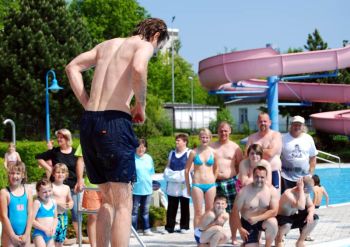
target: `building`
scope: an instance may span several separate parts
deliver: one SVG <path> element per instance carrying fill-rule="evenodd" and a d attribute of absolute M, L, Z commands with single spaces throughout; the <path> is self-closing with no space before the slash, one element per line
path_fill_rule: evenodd
<path fill-rule="evenodd" d="M 163 54 L 167 52 L 171 53 L 172 46 L 172 42 L 176 42 L 174 41 L 179 40 L 179 29 L 175 29 L 169 28 L 168 29 L 169 38 L 160 51 Z M 174 52 L 175 53 L 176 53 L 175 49 Z"/>
<path fill-rule="evenodd" d="M 263 108 L 267 109 L 267 104 L 253 99 L 245 99 L 243 100 L 235 100 L 226 102 L 225 105 L 228 110 L 231 114 L 235 122 L 234 129 L 240 132 L 247 128 L 248 128 L 252 131 L 256 131 L 258 130 L 256 122 L 258 114 L 262 111 Z M 286 132 L 288 127 L 287 122 L 288 118 L 279 115 L 279 132 Z"/>
<path fill-rule="evenodd" d="M 192 105 L 187 103 L 167 103 L 163 105 L 175 129 L 199 129 L 204 127 L 208 128 L 210 121 L 217 119 L 217 111 L 219 108 L 218 106 L 214 106 L 202 105 L 194 104 L 192 109 Z"/>

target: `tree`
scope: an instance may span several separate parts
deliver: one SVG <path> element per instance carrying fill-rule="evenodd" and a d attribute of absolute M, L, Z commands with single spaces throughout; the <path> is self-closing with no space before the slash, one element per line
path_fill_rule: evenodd
<path fill-rule="evenodd" d="M 129 36 L 135 25 L 148 16 L 146 10 L 138 4 L 137 0 L 73 0 L 69 7 L 70 10 L 79 12 L 83 17 L 86 24 L 91 35 L 97 43 L 101 42 L 105 40 L 117 37 L 124 37 Z"/>
<path fill-rule="evenodd" d="M 316 28 L 315 30 L 312 34 L 308 34 L 307 43 L 304 47 L 307 50 L 311 51 L 320 50 L 324 50 L 328 48 L 328 44 L 325 42 L 323 40 L 318 30 Z"/>
<path fill-rule="evenodd" d="M 0 3 L 0 30 L 3 29 L 3 23 L 4 19 L 8 14 L 8 13 L 11 9 L 14 10 L 18 10 L 19 6 L 18 1 L 16 0 L 2 0 Z"/>
<path fill-rule="evenodd" d="M 50 94 L 50 107 L 52 130 L 63 127 L 76 129 L 82 109 L 71 90 L 64 72 L 65 65 L 74 57 L 83 51 L 91 48 L 91 39 L 82 22 L 74 13 L 68 13 L 64 0 L 19 0 L 19 12 L 12 8 L 4 20 L 4 29 L 0 31 L 0 54 L 2 58 L 0 62 L 0 106 L 3 117 L 12 118 L 17 124 L 17 128 L 20 138 L 39 137 L 44 133 L 45 119 L 45 75 L 48 70 L 55 69 L 58 82 L 65 88 L 56 95 Z"/>

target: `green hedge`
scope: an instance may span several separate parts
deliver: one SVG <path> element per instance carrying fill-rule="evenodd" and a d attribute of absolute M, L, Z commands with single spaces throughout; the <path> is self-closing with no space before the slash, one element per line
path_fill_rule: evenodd
<path fill-rule="evenodd" d="M 17 141 L 16 148 L 20 155 L 27 168 L 28 182 L 35 182 L 39 180 L 45 173 L 43 169 L 39 167 L 36 158 L 35 160 L 35 155 L 43 152 L 47 150 L 46 142 L 42 141 Z M 169 137 L 152 137 L 147 139 L 148 143 L 148 148 L 147 152 L 151 155 L 154 160 L 155 165 L 155 169 L 157 173 L 162 173 L 164 170 L 167 163 L 168 156 L 170 151 L 175 148 L 175 139 L 174 135 Z M 3 165 L 1 165 L 0 174 L 0 182 L 1 188 L 5 184 L 7 184 L 7 176 Z M 199 139 L 197 135 L 189 137 L 189 145 L 190 149 L 199 145 Z M 8 147 L 8 143 L 0 142 L 0 157 L 3 157 Z M 239 143 L 239 140 L 244 137 L 241 135 L 235 135 L 233 140 Z M 73 147 L 77 147 L 79 143 L 79 139 L 73 139 Z M 213 141 L 215 141 L 218 139 L 214 136 Z M 3 159 L 1 158 L 1 164 L 3 164 Z"/>

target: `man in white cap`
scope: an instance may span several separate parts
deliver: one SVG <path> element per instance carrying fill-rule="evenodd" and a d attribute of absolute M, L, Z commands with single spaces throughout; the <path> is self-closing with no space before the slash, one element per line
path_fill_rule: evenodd
<path fill-rule="evenodd" d="M 307 129 L 305 125 L 305 119 L 300 116 L 294 116 L 292 119 L 290 128 L 288 133 L 284 134 L 282 138 L 282 152 L 281 156 L 282 164 L 282 169 L 281 173 L 282 181 L 282 192 L 289 188 L 292 188 L 296 186 L 298 179 L 308 175 L 313 175 L 316 164 L 316 160 L 317 150 L 314 141 L 312 137 L 306 133 Z"/>

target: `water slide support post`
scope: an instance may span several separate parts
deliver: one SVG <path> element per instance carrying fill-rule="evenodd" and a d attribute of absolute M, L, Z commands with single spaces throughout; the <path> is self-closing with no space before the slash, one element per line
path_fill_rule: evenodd
<path fill-rule="evenodd" d="M 271 127 L 272 130 L 279 131 L 279 118 L 278 99 L 278 83 L 279 79 L 278 76 L 271 76 L 267 78 L 267 80 L 269 88 L 267 93 L 268 113 L 272 122 Z"/>

